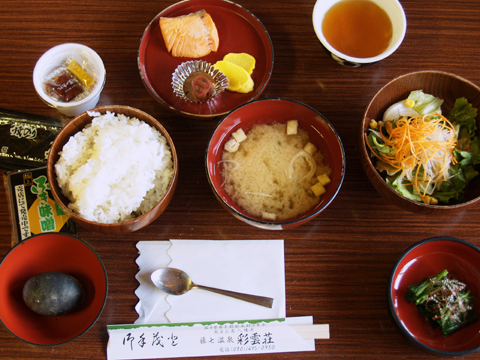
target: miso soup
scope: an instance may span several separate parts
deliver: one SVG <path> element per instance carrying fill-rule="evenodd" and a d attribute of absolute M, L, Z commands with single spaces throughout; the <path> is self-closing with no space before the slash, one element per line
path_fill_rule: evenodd
<path fill-rule="evenodd" d="M 274 214 L 277 221 L 284 221 L 295 217 L 308 211 L 319 202 L 319 198 L 312 192 L 311 187 L 318 181 L 316 177 L 321 174 L 331 175 L 331 168 L 323 163 L 324 158 L 322 153 L 319 149 L 310 156 L 304 149 L 307 144 L 311 144 L 308 133 L 299 127 L 297 133 L 288 136 L 285 123 L 274 123 L 269 125 L 265 124 L 254 125 L 248 132 L 245 140 L 241 142 L 237 151 L 233 152 L 224 151 L 222 155 L 221 166 L 225 190 L 236 204 L 249 214 L 256 217 L 265 218 L 265 214 Z"/>

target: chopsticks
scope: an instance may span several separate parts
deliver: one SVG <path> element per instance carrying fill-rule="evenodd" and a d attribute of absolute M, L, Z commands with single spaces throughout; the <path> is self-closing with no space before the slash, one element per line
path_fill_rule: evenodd
<path fill-rule="evenodd" d="M 310 325 L 288 325 L 304 339 L 329 339 L 330 337 L 329 328 L 329 324 L 314 324 Z"/>

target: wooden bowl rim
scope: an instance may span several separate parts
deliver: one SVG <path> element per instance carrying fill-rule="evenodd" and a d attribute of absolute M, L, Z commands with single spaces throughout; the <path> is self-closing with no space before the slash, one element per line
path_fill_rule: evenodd
<path fill-rule="evenodd" d="M 167 131 L 159 121 L 148 113 L 133 107 L 122 105 L 106 105 L 94 108 L 75 117 L 66 125 L 60 131 L 52 144 L 47 163 L 47 177 L 51 186 L 52 195 L 62 208 L 76 222 L 82 226 L 89 228 L 109 230 L 121 227 L 129 231 L 135 231 L 148 225 L 161 215 L 161 212 L 152 217 L 152 214 L 168 200 L 166 207 L 171 199 L 175 190 L 178 179 L 178 159 L 176 150 L 173 141 Z M 97 112 L 104 114 L 108 111 L 115 112 L 116 114 L 130 112 L 136 115 L 127 115 L 130 117 L 136 117 L 140 120 L 146 122 L 138 117 L 149 118 L 156 125 L 155 128 L 166 138 L 167 142 L 171 149 L 173 165 L 173 175 L 169 185 L 164 195 L 155 206 L 145 213 L 133 219 L 117 223 L 103 223 L 91 221 L 84 218 L 75 213 L 65 205 L 64 197 L 58 185 L 53 167 L 58 159 L 58 152 L 54 152 L 55 148 L 61 149 L 73 134 L 68 137 L 67 140 L 59 144 L 60 135 L 64 133 L 69 133 L 74 126 L 77 130 L 75 133 L 84 129 L 78 127 L 77 123 L 87 117 L 91 117 L 87 123 L 91 123 L 93 116 L 88 115 L 88 112 Z M 147 221 L 145 224 L 139 227 L 135 227 L 135 223 Z"/>

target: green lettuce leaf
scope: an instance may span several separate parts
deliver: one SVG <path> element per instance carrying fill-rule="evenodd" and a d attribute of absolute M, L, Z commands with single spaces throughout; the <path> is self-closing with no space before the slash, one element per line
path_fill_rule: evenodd
<path fill-rule="evenodd" d="M 477 127 L 476 125 L 477 109 L 470 104 L 466 98 L 462 97 L 457 99 L 456 100 L 453 108 L 447 117 L 449 120 L 455 124 L 459 124 L 462 129 L 466 129 L 468 132 L 468 136 L 471 138 L 475 137 Z"/>
<path fill-rule="evenodd" d="M 397 192 L 409 199 L 415 201 L 421 201 L 421 199 L 416 190 L 412 185 L 404 185 L 399 175 L 396 177 L 387 177 L 386 180 L 387 184 L 390 186 Z"/>
<path fill-rule="evenodd" d="M 477 137 L 476 137 L 471 141 L 470 146 L 470 151 L 472 155 L 472 163 L 473 165 L 477 165 L 480 164 L 480 139 Z"/>
<path fill-rule="evenodd" d="M 370 133 L 367 138 L 372 149 L 378 153 L 382 153 L 388 155 L 393 153 L 395 149 L 391 147 L 384 144 L 382 139 L 375 134 L 377 133 L 371 132 Z"/>
<path fill-rule="evenodd" d="M 454 149 L 454 155 L 458 163 L 450 166 L 449 173 L 451 177 L 449 182 L 443 181 L 439 190 L 433 196 L 443 203 L 448 203 L 450 199 L 462 200 L 463 198 L 465 189 L 468 183 L 475 177 L 479 175 L 478 171 L 473 167 L 473 157 L 471 153 L 466 151 L 461 151 Z"/>
<path fill-rule="evenodd" d="M 412 108 L 416 111 L 421 115 L 426 115 L 435 112 L 441 113 L 441 105 L 443 104 L 443 100 L 434 96 L 429 94 L 425 94 L 422 90 L 417 90 L 411 92 L 407 98 L 412 100 L 416 103 Z"/>

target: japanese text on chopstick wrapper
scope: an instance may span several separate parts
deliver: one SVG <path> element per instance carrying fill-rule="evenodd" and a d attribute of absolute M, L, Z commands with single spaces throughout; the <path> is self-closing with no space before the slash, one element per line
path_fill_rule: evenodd
<path fill-rule="evenodd" d="M 305 340 L 287 325 L 284 319 L 269 320 L 179 324 L 139 325 L 113 325 L 107 326 L 110 338 L 107 350 L 107 355 L 110 360 L 119 359 L 162 358 L 198 356 L 203 356 L 283 352 L 300 351 L 315 351 L 314 340 Z"/>

